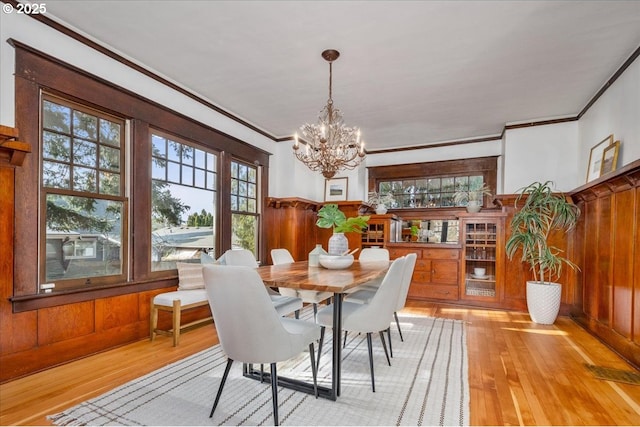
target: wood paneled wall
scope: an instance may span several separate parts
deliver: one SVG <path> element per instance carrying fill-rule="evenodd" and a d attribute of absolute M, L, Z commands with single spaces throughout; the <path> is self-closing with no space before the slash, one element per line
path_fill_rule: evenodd
<path fill-rule="evenodd" d="M 577 288 L 572 313 L 576 320 L 636 366 L 640 366 L 640 159 L 616 172 L 607 175 L 575 190 L 572 195 L 582 212 L 574 243 L 581 270 L 577 275 Z"/>
<path fill-rule="evenodd" d="M 323 229 L 316 226 L 317 212 L 324 203 L 316 202 L 299 198 L 267 198 L 265 202 L 265 209 L 263 222 L 265 227 L 266 251 L 268 255 L 266 259 L 266 264 L 271 264 L 270 250 L 274 248 L 284 248 L 289 250 L 296 261 L 307 260 L 309 253 L 317 244 L 321 244 L 326 251 L 328 247 L 328 241 L 332 234 L 332 229 Z M 362 201 L 346 201 L 344 202 L 335 202 L 347 217 L 358 216 Z M 361 248 L 361 235 L 356 233 L 346 233 L 350 249 Z"/>

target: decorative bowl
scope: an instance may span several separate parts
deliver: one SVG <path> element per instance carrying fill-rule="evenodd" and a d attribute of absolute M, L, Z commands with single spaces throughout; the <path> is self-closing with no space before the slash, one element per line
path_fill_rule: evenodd
<path fill-rule="evenodd" d="M 353 255 L 347 255 L 343 256 L 339 255 L 329 255 L 321 254 L 319 257 L 319 261 L 320 265 L 328 269 L 344 269 L 349 267 L 353 264 L 354 260 Z"/>

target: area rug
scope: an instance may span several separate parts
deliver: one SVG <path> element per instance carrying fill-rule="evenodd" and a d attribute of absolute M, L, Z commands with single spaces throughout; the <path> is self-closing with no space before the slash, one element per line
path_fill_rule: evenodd
<path fill-rule="evenodd" d="M 350 334 L 343 352 L 341 396 L 335 402 L 283 388 L 278 389 L 280 425 L 469 425 L 468 365 L 464 322 L 449 319 L 407 316 L 400 316 L 404 342 L 400 341 L 394 322 L 392 326 L 393 351 L 392 366 L 388 366 L 379 338 L 374 336 L 374 369 L 377 391 L 372 393 L 366 339 L 366 335 Z M 270 384 L 242 377 L 242 364 L 234 362 L 214 417 L 208 417 L 227 359 L 219 345 L 211 348 L 160 369 L 65 411 L 48 417 L 55 425 L 269 425 L 273 423 Z M 278 365 L 278 374 L 312 382 L 308 352 L 297 358 Z M 320 385 L 330 386 L 331 342 L 325 340 L 318 379 Z"/>

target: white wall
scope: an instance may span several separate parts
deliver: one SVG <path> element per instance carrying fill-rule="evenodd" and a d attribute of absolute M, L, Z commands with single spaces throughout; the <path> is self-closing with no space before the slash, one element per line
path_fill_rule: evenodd
<path fill-rule="evenodd" d="M 564 123 L 515 129 L 509 130 L 505 133 L 504 144 L 504 181 L 503 194 L 509 194 L 516 193 L 519 189 L 535 181 L 553 181 L 557 190 L 564 191 L 569 191 L 584 183 L 584 175 L 578 173 L 576 157 L 578 146 L 578 121 Z"/>
<path fill-rule="evenodd" d="M 250 129 L 155 81 L 121 64 L 25 15 L 0 13 L 0 125 L 15 126 L 14 106 L 15 102 L 14 76 L 15 62 L 15 50 L 5 40 L 12 38 L 102 78 L 132 91 L 212 127 L 271 153 L 276 150 L 276 142 Z"/>
<path fill-rule="evenodd" d="M 636 59 L 630 66 L 582 117 L 579 123 L 579 174 L 583 178 L 582 185 L 586 179 L 587 167 L 591 148 L 610 134 L 614 134 L 614 140 L 621 141 L 618 163 L 618 169 L 640 158 L 640 59 Z"/>

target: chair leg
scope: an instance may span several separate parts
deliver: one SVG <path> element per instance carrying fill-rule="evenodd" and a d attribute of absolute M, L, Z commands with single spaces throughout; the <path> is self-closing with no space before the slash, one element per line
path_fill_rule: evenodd
<path fill-rule="evenodd" d="M 310 361 L 311 363 L 314 387 L 314 392 L 316 399 L 318 398 L 317 379 L 317 367 L 315 359 L 314 348 L 313 342 L 309 344 Z"/>
<path fill-rule="evenodd" d="M 314 321 L 314 322 L 317 321 L 317 310 L 318 308 L 317 303 L 313 303 L 312 306 L 313 304 Z"/>
<path fill-rule="evenodd" d="M 372 391 L 375 392 L 375 387 L 374 370 L 373 359 L 372 342 L 371 333 L 367 333 L 367 339 L 369 358 L 370 369 L 371 375 L 372 387 Z"/>
<path fill-rule="evenodd" d="M 157 325 L 158 319 L 158 309 L 156 305 L 152 303 L 150 314 L 150 341 L 154 341 L 156 334 Z"/>
<path fill-rule="evenodd" d="M 274 426 L 279 425 L 278 420 L 278 410 L 277 387 L 278 382 L 276 368 L 276 363 L 271 363 L 271 382 L 272 394 L 273 408 Z"/>
<path fill-rule="evenodd" d="M 391 339 L 390 326 L 386 331 L 387 333 L 389 344 L 390 357 L 393 358 L 393 354 L 392 347 Z"/>
<path fill-rule="evenodd" d="M 326 328 L 323 325 L 321 328 L 321 332 L 319 342 L 318 353 L 316 366 L 316 370 L 319 370 L 321 353 L 322 351 L 322 347 Z"/>
<path fill-rule="evenodd" d="M 181 327 L 181 300 L 173 300 L 173 314 L 172 318 L 173 326 L 173 346 L 177 346 L 179 342 Z"/>
<path fill-rule="evenodd" d="M 233 361 L 232 359 L 228 358 L 227 363 L 217 394 L 209 417 L 211 418 L 217 406 L 226 380 Z"/>
<path fill-rule="evenodd" d="M 343 348 L 346 347 L 346 343 L 347 339 L 348 331 L 345 330 L 343 344 Z"/>
<path fill-rule="evenodd" d="M 387 352 L 387 347 L 385 342 L 384 335 L 383 331 L 379 331 L 380 338 L 385 352 L 386 358 L 388 362 L 389 366 L 391 366 L 391 364 L 388 351 Z"/>
<path fill-rule="evenodd" d="M 397 312 L 394 312 L 394 316 L 399 334 L 402 342 L 404 341 L 399 322 L 397 314 Z"/>
<path fill-rule="evenodd" d="M 299 317 L 300 311 L 298 310 L 297 309 L 294 313 L 295 319 L 299 319 Z"/>

